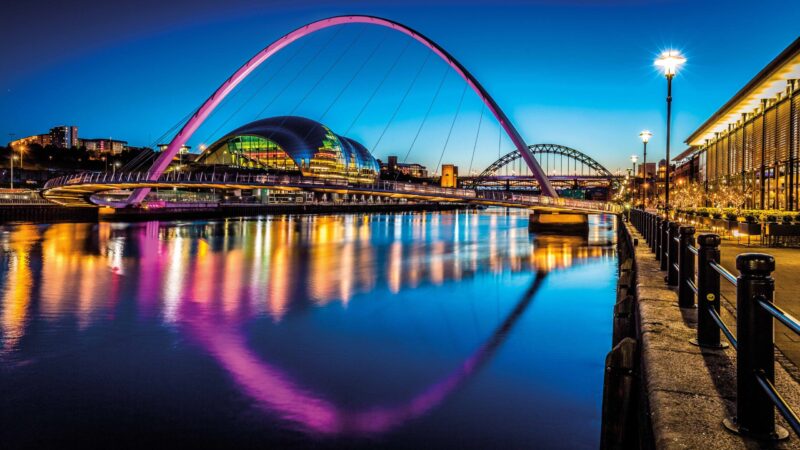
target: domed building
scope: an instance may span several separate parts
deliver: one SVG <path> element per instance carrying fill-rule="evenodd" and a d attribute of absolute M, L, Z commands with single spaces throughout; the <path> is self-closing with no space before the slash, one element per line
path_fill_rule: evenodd
<path fill-rule="evenodd" d="M 234 130 L 208 147 L 197 159 L 198 164 L 219 164 L 244 168 L 261 169 L 273 172 L 297 173 L 305 176 L 344 180 L 351 182 L 373 182 L 378 178 L 380 171 L 378 162 L 363 145 L 352 139 L 335 134 L 325 125 L 307 118 L 295 116 L 278 116 L 252 122 Z"/>

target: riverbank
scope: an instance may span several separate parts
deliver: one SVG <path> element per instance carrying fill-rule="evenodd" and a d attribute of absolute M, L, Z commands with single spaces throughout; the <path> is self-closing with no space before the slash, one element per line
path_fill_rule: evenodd
<path fill-rule="evenodd" d="M 326 214 L 349 213 L 381 213 L 427 211 L 443 211 L 469 209 L 475 207 L 467 204 L 445 203 L 407 203 L 403 204 L 284 204 L 258 205 L 217 205 L 206 207 L 146 209 L 107 209 L 72 207 L 64 207 L 56 205 L 16 205 L 0 206 L 0 223 L 17 222 L 110 221 L 124 221 L 124 222 L 158 220 L 199 219 L 284 214 Z"/>
<path fill-rule="evenodd" d="M 665 284 L 663 271 L 641 235 L 626 224 L 631 236 L 639 242 L 634 253 L 636 271 L 634 292 L 637 312 L 635 321 L 638 352 L 638 379 L 642 396 L 645 402 L 641 407 L 643 416 L 649 417 L 652 431 L 652 445 L 659 449 L 684 449 L 688 448 L 727 449 L 763 448 L 766 443 L 754 441 L 727 431 L 722 424 L 723 419 L 734 416 L 736 409 L 736 352 L 731 348 L 720 350 L 701 348 L 688 342 L 696 335 L 697 309 L 682 309 L 677 306 L 677 292 Z M 790 405 L 800 405 L 800 386 L 781 364 L 776 364 L 775 371 L 776 384 Z M 789 439 L 772 444 L 769 448 L 800 448 L 800 438 L 790 434 Z M 788 425 L 777 413 L 777 423 L 788 429 Z"/>

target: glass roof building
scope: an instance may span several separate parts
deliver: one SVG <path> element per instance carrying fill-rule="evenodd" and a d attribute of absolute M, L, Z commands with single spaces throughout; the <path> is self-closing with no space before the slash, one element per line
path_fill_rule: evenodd
<path fill-rule="evenodd" d="M 307 118 L 295 116 L 278 116 L 252 122 L 234 130 L 208 147 L 197 160 L 198 164 L 220 164 L 243 168 L 261 169 L 273 172 L 299 173 L 305 176 L 344 180 L 352 182 L 374 182 L 380 174 L 379 164 L 366 148 L 355 140 L 335 134 L 325 125 Z"/>

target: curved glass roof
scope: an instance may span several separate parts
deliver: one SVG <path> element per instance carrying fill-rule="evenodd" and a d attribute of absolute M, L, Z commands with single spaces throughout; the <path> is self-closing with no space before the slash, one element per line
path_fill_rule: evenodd
<path fill-rule="evenodd" d="M 296 116 L 278 116 L 251 122 L 232 131 L 210 146 L 197 162 L 204 163 L 228 163 L 239 164 L 243 161 L 247 161 L 248 167 L 259 166 L 266 168 L 276 168 L 271 164 L 265 164 L 265 155 L 274 155 L 276 149 L 292 160 L 296 166 L 304 175 L 338 178 L 345 178 L 355 181 L 370 181 L 377 177 L 380 171 L 379 164 L 366 148 L 355 140 L 337 135 L 324 125 L 308 118 Z M 244 137 L 260 138 L 243 151 L 240 143 Z M 225 155 L 220 158 L 220 149 Z"/>

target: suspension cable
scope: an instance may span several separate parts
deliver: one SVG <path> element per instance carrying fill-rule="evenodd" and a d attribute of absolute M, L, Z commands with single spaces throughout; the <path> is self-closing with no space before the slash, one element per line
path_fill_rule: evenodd
<path fill-rule="evenodd" d="M 206 139 L 200 142 L 210 142 L 211 138 L 217 134 L 222 128 L 228 124 L 231 119 L 235 116 L 259 94 L 263 91 L 264 88 L 288 66 L 304 49 L 308 44 L 309 40 L 305 40 L 290 57 L 280 65 L 280 67 L 258 87 L 248 99 L 244 102 L 231 114 L 213 131 L 208 135 Z M 225 99 L 231 98 L 233 96 L 230 96 Z"/>
<path fill-rule="evenodd" d="M 374 48 L 339 92 L 323 113 L 319 117 L 318 122 L 322 122 L 326 116 L 348 88 L 350 87 L 353 82 L 373 58 L 388 38 L 388 35 L 383 37 L 383 38 Z"/>
<path fill-rule="evenodd" d="M 431 111 L 437 99 L 440 94 L 442 87 L 450 71 L 446 67 L 440 81 L 435 92 L 434 96 L 429 104 L 421 122 L 413 139 L 402 161 L 405 163 L 418 138 L 420 135 L 425 123 L 428 118 Z"/>
<path fill-rule="evenodd" d="M 358 120 L 361 117 L 380 89 L 387 80 L 389 76 L 397 65 L 402 57 L 410 46 L 412 41 L 409 38 L 403 48 L 398 54 L 396 59 L 385 73 L 380 81 L 368 98 L 366 102 L 361 108 L 343 135 L 347 136 Z"/>
<path fill-rule="evenodd" d="M 308 98 L 318 86 L 331 72 L 339 64 L 365 32 L 365 28 L 362 28 L 356 36 L 345 48 L 328 68 L 319 76 L 315 82 L 289 112 L 288 114 L 284 115 L 279 124 L 270 134 L 266 139 L 271 140 L 275 133 L 282 129 L 286 122 Z M 310 129 L 306 135 L 306 139 L 316 127 L 316 125 Z"/>
<path fill-rule="evenodd" d="M 452 122 L 451 123 L 445 143 L 434 173 L 438 172 L 438 169 L 442 161 L 445 152 L 448 145 L 456 122 L 460 112 L 468 85 L 465 82 L 458 104 L 457 109 Z"/>
<path fill-rule="evenodd" d="M 477 129 L 471 158 L 469 168 L 467 174 L 471 176 L 472 168 L 476 151 L 477 145 L 482 123 L 482 119 L 484 114 L 485 109 L 485 105 L 482 105 L 479 118 L 479 121 Z"/>
<path fill-rule="evenodd" d="M 296 82 L 299 77 L 305 72 L 312 63 L 316 61 L 319 56 L 333 43 L 341 32 L 343 28 L 337 28 L 332 36 L 300 69 L 289 81 L 286 85 L 284 85 L 268 103 L 255 115 L 254 120 L 262 116 L 265 111 L 292 85 Z"/>
<path fill-rule="evenodd" d="M 445 68 L 432 100 L 429 104 L 415 135 L 402 161 L 405 164 L 416 142 L 420 135 L 422 130 L 437 99 L 440 94 L 441 90 L 449 72 L 448 68 Z M 395 182 L 399 177 L 399 170 L 395 174 Z"/>
<path fill-rule="evenodd" d="M 404 93 L 398 105 L 394 111 L 375 144 L 372 153 L 374 154 L 387 131 L 395 119 L 401 107 L 402 107 L 417 81 L 424 67 L 426 66 L 432 52 L 427 52 L 425 60 L 419 68 L 408 87 Z"/>

